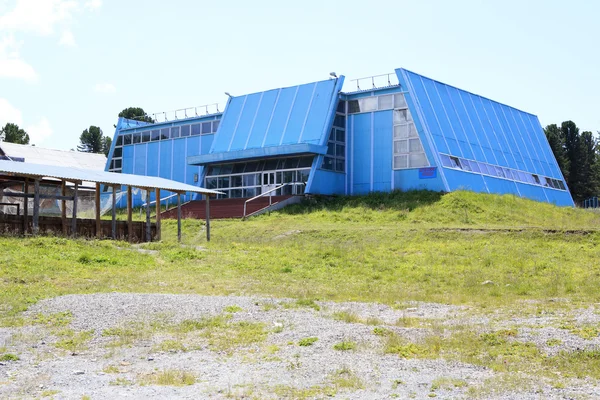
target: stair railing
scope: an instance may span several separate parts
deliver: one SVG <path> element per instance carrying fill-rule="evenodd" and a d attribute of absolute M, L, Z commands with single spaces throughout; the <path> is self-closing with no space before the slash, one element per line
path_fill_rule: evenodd
<path fill-rule="evenodd" d="M 303 185 L 306 183 L 300 182 L 288 182 L 267 191 L 247 200 L 244 203 L 243 216 L 242 220 L 245 220 L 247 215 L 247 205 L 248 203 L 257 199 L 265 196 L 286 186 L 291 185 Z M 272 206 L 272 196 L 269 196 L 269 204 L 268 208 Z"/>

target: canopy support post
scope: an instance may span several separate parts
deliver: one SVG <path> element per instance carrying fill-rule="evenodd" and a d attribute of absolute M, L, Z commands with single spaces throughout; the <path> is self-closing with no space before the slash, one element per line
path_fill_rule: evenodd
<path fill-rule="evenodd" d="M 114 241 L 116 238 L 116 186 L 112 186 L 112 215 L 111 236 Z"/>
<path fill-rule="evenodd" d="M 159 242 L 161 239 L 161 213 L 160 194 L 161 190 L 158 188 L 155 189 L 156 205 L 156 238 Z"/>
<path fill-rule="evenodd" d="M 26 195 L 23 200 L 24 200 L 23 219 L 23 233 L 25 236 L 28 232 L 28 198 Z M 24 190 L 24 194 L 27 195 L 29 190 L 29 179 L 25 177 Z"/>
<path fill-rule="evenodd" d="M 63 199 L 61 199 L 61 220 L 63 236 L 67 237 L 68 230 L 67 223 L 67 219 L 66 202 L 63 197 Z M 62 179 L 61 190 L 61 194 L 64 198 L 66 195 L 66 181 Z"/>
<path fill-rule="evenodd" d="M 181 242 L 181 194 L 177 192 L 177 232 L 178 242 Z"/>
<path fill-rule="evenodd" d="M 39 198 L 40 192 L 40 181 L 39 179 L 35 179 L 34 184 L 34 194 L 33 217 L 33 234 L 36 235 L 39 233 L 39 216 L 40 196 Z"/>
<path fill-rule="evenodd" d="M 151 192 L 150 189 L 146 189 L 146 239 L 147 243 L 152 241 L 151 234 L 151 230 L 150 209 L 150 196 Z"/>
<path fill-rule="evenodd" d="M 97 239 L 101 239 L 102 237 L 101 218 L 101 212 L 100 195 L 101 187 L 100 183 L 96 183 L 95 200 L 95 216 L 96 222 L 95 220 L 96 228 L 96 235 Z M 64 200 L 63 203 L 64 205 Z"/>
<path fill-rule="evenodd" d="M 211 241 L 210 240 L 210 195 L 207 194 L 206 199 L 206 206 L 205 210 L 206 212 L 206 232 L 207 242 Z"/>
<path fill-rule="evenodd" d="M 128 235 L 128 239 L 130 243 L 133 242 L 133 238 L 132 219 L 132 190 L 131 186 L 127 186 L 127 217 Z"/>
<path fill-rule="evenodd" d="M 78 189 L 79 183 L 75 181 L 74 190 L 73 203 L 73 207 L 72 222 L 71 220 L 72 225 L 71 228 L 72 232 L 71 233 L 73 238 L 77 237 L 77 211 L 78 193 Z"/>

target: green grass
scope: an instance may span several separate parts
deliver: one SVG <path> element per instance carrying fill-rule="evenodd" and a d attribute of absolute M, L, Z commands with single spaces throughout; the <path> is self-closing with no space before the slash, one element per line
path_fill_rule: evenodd
<path fill-rule="evenodd" d="M 17 361 L 20 359 L 17 355 L 9 353 L 7 353 L 0 356 L 0 362 L 6 362 Z"/>
<path fill-rule="evenodd" d="M 182 370 L 174 370 L 166 370 L 160 371 L 156 373 L 151 374 L 142 376 L 140 380 L 140 385 L 151 385 L 174 386 L 182 386 L 193 385 L 197 379 L 195 375 L 189 372 Z"/>
<path fill-rule="evenodd" d="M 333 349 L 335 350 L 342 351 L 346 351 L 355 350 L 357 346 L 356 342 L 350 341 L 344 341 L 334 344 Z"/>
<path fill-rule="evenodd" d="M 49 236 L 32 238 L 0 237 L 0 326 L 39 323 L 57 331 L 68 326 L 72 318 L 69 312 L 25 318 L 21 312 L 42 299 L 65 294 L 109 292 L 194 293 L 209 295 L 257 295 L 292 298 L 281 307 L 325 313 L 318 301 L 356 301 L 379 302 L 402 308 L 414 300 L 469 305 L 474 312 L 499 311 L 517 316 L 538 315 L 542 311 L 579 308 L 600 302 L 600 230 L 600 213 L 559 207 L 506 195 L 502 196 L 457 192 L 444 195 L 432 192 L 395 193 L 321 199 L 243 221 L 237 220 L 212 221 L 212 242 L 206 243 L 203 221 L 184 220 L 184 245 L 176 243 L 176 221 L 163 220 L 163 242 L 132 246 L 124 242 L 67 239 Z M 483 365 L 501 372 L 521 368 L 547 374 L 564 370 L 572 376 L 600 376 L 600 364 L 597 353 L 583 351 L 546 356 L 529 344 L 515 342 L 511 334 L 492 332 L 490 337 L 471 332 L 454 332 L 449 340 L 431 338 L 421 343 L 407 343 L 380 326 L 373 332 L 380 336 L 386 352 L 408 357 L 444 357 Z M 122 326 L 103 333 L 115 338 L 115 346 L 128 345 L 162 331 L 186 347 L 185 334 L 206 341 L 213 350 L 229 353 L 236 348 L 263 342 L 268 333 L 263 325 L 231 321 L 231 313 L 243 311 L 234 306 L 224 309 L 224 315 L 172 325 Z M 598 336 L 600 327 L 566 322 L 563 328 L 586 339 Z M 403 316 L 396 324 L 402 327 L 433 328 L 432 321 Z M 338 321 L 378 324 L 382 321 L 362 319 L 350 311 L 333 314 Z M 70 350 L 86 344 L 67 334 L 59 346 Z M 139 252 L 140 248 L 157 252 L 150 254 Z M 270 303 L 264 304 L 266 310 L 276 307 Z M 561 302 L 549 301 L 561 297 Z"/>
<path fill-rule="evenodd" d="M 304 338 L 300 340 L 299 339 L 298 345 L 304 347 L 311 346 L 318 341 L 318 338 L 316 337 L 307 337 L 309 338 Z"/>

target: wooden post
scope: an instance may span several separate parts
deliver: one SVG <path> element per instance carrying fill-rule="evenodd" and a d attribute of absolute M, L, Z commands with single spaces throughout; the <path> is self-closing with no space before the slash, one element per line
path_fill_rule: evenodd
<path fill-rule="evenodd" d="M 96 228 L 96 237 L 99 239 L 103 238 L 102 237 L 101 218 L 101 208 L 100 199 L 101 187 L 100 183 L 96 183 L 95 202 L 95 214 L 96 222 L 95 220 Z M 63 203 L 64 205 L 64 200 Z"/>
<path fill-rule="evenodd" d="M 29 179 L 25 178 L 24 190 L 24 194 L 26 195 L 24 198 L 23 221 L 23 233 L 24 235 L 28 233 L 28 197 L 27 197 L 29 189 Z"/>
<path fill-rule="evenodd" d="M 73 238 L 77 237 L 77 213 L 78 191 L 78 187 L 79 183 L 77 181 L 74 186 L 73 205 L 72 215 L 71 228 L 71 234 Z"/>
<path fill-rule="evenodd" d="M 133 237 L 134 237 L 133 233 L 132 224 L 132 190 L 131 186 L 127 186 L 127 216 L 128 236 L 129 242 L 133 242 Z"/>
<path fill-rule="evenodd" d="M 177 192 L 177 232 L 178 242 L 181 242 L 181 194 Z"/>
<path fill-rule="evenodd" d="M 62 231 L 64 236 L 67 236 L 67 229 L 68 231 L 67 222 L 67 217 L 66 202 L 64 198 L 63 198 L 61 201 L 61 217 Z M 61 186 L 61 195 L 65 198 L 66 194 L 66 182 L 67 181 L 63 180 Z"/>
<path fill-rule="evenodd" d="M 116 240 L 116 186 L 112 186 L 112 221 L 111 232 L 111 236 L 113 240 Z"/>
<path fill-rule="evenodd" d="M 206 210 L 205 208 L 206 214 L 206 228 L 207 242 L 211 241 L 210 240 L 210 195 L 207 194 L 206 199 Z"/>
<path fill-rule="evenodd" d="M 161 240 L 161 213 L 160 194 L 160 190 L 158 187 L 156 190 L 155 188 L 156 206 L 156 230 L 157 228 L 156 240 Z"/>
<path fill-rule="evenodd" d="M 40 181 L 39 179 L 35 179 L 34 184 L 34 194 L 33 217 L 33 234 L 36 235 L 39 233 L 39 215 L 40 199 L 39 194 L 40 196 L 39 190 L 40 192 Z"/>
<path fill-rule="evenodd" d="M 149 188 L 146 191 L 147 196 L 146 203 L 146 240 L 147 242 L 151 242 L 151 230 L 150 209 L 150 196 L 151 192 Z"/>

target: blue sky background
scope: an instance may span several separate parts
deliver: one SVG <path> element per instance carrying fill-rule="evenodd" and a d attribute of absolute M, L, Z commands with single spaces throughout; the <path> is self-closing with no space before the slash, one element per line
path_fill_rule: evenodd
<path fill-rule="evenodd" d="M 15 122 L 27 129 L 36 145 L 64 149 L 75 148 L 81 131 L 91 125 L 98 125 L 112 137 L 119 110 L 138 105 L 150 113 L 226 101 L 225 90 L 234 95 L 325 79 L 332 70 L 351 79 L 391 72 L 399 66 L 538 115 L 543 125 L 572 119 L 584 130 L 600 131 L 600 30 L 598 26 L 600 3 L 587 0 L 513 0 L 495 1 L 455 0 L 406 1 L 402 0 L 343 1 L 307 0 L 300 2 L 271 1 L 111 0 L 0 0 L 0 124 Z"/>

